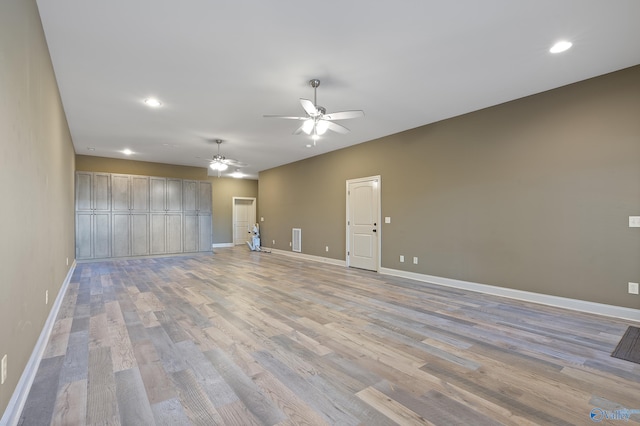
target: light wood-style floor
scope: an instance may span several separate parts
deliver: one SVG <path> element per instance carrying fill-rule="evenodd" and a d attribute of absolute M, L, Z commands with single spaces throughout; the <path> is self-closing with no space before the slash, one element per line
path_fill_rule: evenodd
<path fill-rule="evenodd" d="M 463 291 L 275 254 L 249 252 L 245 247 L 218 249 L 212 254 L 178 257 L 117 260 L 78 264 L 21 418 L 21 425 L 319 425 L 458 424 L 462 425 L 593 424 L 590 415 L 618 409 L 640 409 L 640 365 L 609 357 L 623 333 L 633 323 Z M 630 424 L 640 422 L 640 415 L 633 414 Z"/>

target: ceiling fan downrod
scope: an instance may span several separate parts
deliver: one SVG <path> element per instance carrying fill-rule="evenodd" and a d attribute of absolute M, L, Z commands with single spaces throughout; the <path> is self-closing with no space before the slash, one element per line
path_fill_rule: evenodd
<path fill-rule="evenodd" d="M 317 96 L 316 91 L 317 93 L 317 88 L 320 84 L 320 80 L 318 79 L 311 79 L 309 82 L 310 86 L 314 88 L 314 105 L 317 109 Z"/>

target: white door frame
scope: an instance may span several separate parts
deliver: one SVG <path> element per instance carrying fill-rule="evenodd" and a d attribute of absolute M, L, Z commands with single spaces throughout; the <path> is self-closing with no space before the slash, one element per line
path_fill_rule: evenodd
<path fill-rule="evenodd" d="M 349 221 L 350 215 L 349 206 L 349 185 L 352 183 L 371 181 L 376 181 L 377 183 L 378 198 L 377 215 L 377 227 L 376 236 L 377 252 L 376 267 L 375 271 L 378 272 L 381 266 L 381 253 L 382 249 L 381 244 L 382 227 L 381 218 L 381 176 L 379 175 L 374 176 L 352 179 L 346 181 L 346 188 L 345 192 L 346 202 L 346 217 L 345 221 L 346 227 L 346 240 L 345 261 L 348 268 L 350 265 L 349 257 L 350 249 L 350 228 Z"/>
<path fill-rule="evenodd" d="M 252 201 L 253 211 L 253 216 L 255 220 L 257 220 L 256 213 L 257 215 L 256 206 L 256 197 L 237 197 L 233 196 L 232 199 L 232 240 L 231 244 L 235 247 L 235 241 L 236 219 L 236 200 L 245 200 Z"/>

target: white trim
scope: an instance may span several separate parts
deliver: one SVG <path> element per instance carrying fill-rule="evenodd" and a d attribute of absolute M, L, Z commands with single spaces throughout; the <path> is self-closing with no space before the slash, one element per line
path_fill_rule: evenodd
<path fill-rule="evenodd" d="M 275 254 L 283 255 L 297 258 L 307 260 L 319 262 L 339 266 L 346 267 L 346 261 L 318 256 L 300 253 L 293 252 L 277 249 L 265 248 Z"/>
<path fill-rule="evenodd" d="M 75 259 L 60 289 L 34 348 L 10 400 L 0 421 L 0 425 L 7 426 L 16 426 L 18 423 L 23 410 L 48 342 L 59 311 L 65 296 L 74 271 L 77 264 Z"/>
<path fill-rule="evenodd" d="M 376 230 L 377 242 L 377 255 L 375 272 L 379 272 L 382 263 L 381 260 L 382 245 L 381 200 L 381 175 L 371 176 L 362 178 L 350 179 L 346 181 L 346 189 L 345 193 L 346 201 L 346 218 L 345 222 L 346 230 L 345 261 L 345 266 L 350 266 L 349 258 L 350 248 L 349 244 L 350 240 L 350 228 L 349 221 L 350 213 L 349 208 L 350 204 L 349 193 L 349 188 L 350 184 L 355 183 L 373 181 L 377 182 L 377 196 L 378 200 L 377 213 L 377 226 Z"/>
<path fill-rule="evenodd" d="M 212 248 L 222 248 L 235 247 L 234 243 L 233 242 L 231 243 L 216 243 L 212 244 Z"/>
<path fill-rule="evenodd" d="M 550 295 L 483 284 L 416 273 L 386 268 L 380 268 L 379 273 L 389 275 L 406 278 L 429 283 L 472 291 L 535 303 L 578 311 L 635 321 L 640 321 L 640 310 L 593 302 Z"/>

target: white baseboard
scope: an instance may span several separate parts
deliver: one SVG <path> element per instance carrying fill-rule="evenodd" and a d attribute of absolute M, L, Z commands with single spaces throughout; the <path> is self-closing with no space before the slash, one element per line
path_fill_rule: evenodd
<path fill-rule="evenodd" d="M 77 264 L 75 260 L 68 272 L 55 300 L 28 362 L 23 372 L 4 413 L 0 421 L 0 425 L 5 426 L 16 426 L 20 419 L 21 414 L 25 404 L 51 334 L 56 319 L 69 285 L 73 273 Z"/>
<path fill-rule="evenodd" d="M 283 250 L 267 248 L 264 249 L 270 251 L 273 253 L 307 260 L 313 261 L 340 266 L 346 266 L 346 261 L 342 260 L 328 258 L 319 256 L 311 255 Z"/>
<path fill-rule="evenodd" d="M 214 243 L 213 245 L 212 243 L 212 248 L 224 248 L 233 247 L 235 246 L 234 243 Z"/>
<path fill-rule="evenodd" d="M 418 281 L 499 296 L 551 306 L 623 319 L 635 321 L 640 321 L 640 310 L 629 308 L 562 297 L 506 288 L 483 284 L 428 275 L 386 268 L 381 268 L 379 272 L 383 274 L 412 279 Z"/>

